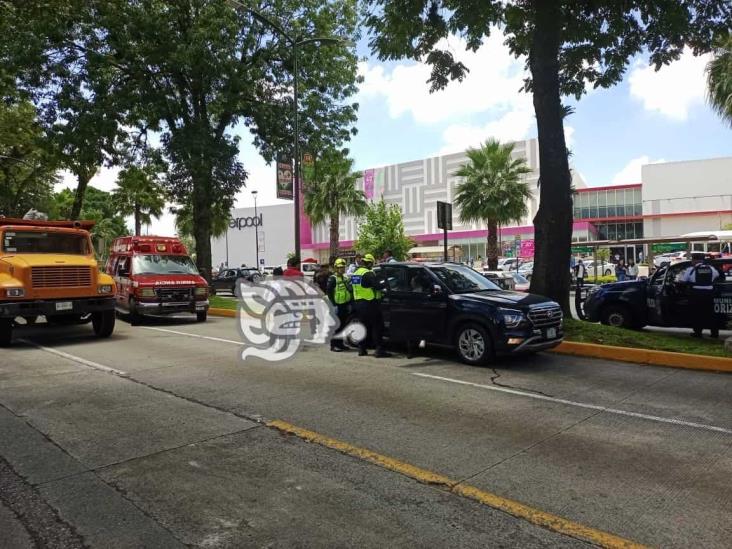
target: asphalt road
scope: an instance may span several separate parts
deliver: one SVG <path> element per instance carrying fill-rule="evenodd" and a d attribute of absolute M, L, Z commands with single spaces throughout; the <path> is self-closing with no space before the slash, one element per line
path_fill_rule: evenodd
<path fill-rule="evenodd" d="M 170 318 L 134 328 L 119 320 L 113 338 L 96 341 L 89 326 L 50 328 L 42 325 L 18 330 L 20 341 L 0 355 L 0 547 L 119 547 L 462 546 L 517 547 L 580 546 L 588 544 L 533 520 L 514 516 L 440 486 L 421 482 L 383 466 L 393 461 L 432 472 L 479 491 L 527 505 L 540 517 L 547 512 L 579 525 L 647 545 L 670 547 L 728 547 L 732 538 L 732 375 L 642 366 L 548 354 L 497 361 L 494 368 L 469 367 L 455 362 L 447 351 L 429 350 L 410 360 L 398 355 L 384 360 L 310 347 L 283 364 L 239 359 L 241 347 L 234 319 L 212 318 L 204 324 Z M 333 438 L 347 448 L 366 449 L 385 457 L 380 465 L 363 459 L 359 453 L 308 442 L 265 425 L 275 419 Z"/>

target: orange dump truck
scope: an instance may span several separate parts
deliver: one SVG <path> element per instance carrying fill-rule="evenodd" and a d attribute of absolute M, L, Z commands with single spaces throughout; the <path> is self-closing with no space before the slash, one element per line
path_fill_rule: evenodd
<path fill-rule="evenodd" d="M 89 232 L 95 223 L 86 221 L 51 221 L 16 219 L 0 217 L 0 345 L 10 345 L 17 317 L 25 318 L 28 324 L 34 323 L 39 316 L 44 316 L 49 324 L 73 324 L 91 321 L 95 334 L 100 337 L 108 337 L 113 333 L 115 322 L 115 283 L 111 277 L 99 271 Z"/>

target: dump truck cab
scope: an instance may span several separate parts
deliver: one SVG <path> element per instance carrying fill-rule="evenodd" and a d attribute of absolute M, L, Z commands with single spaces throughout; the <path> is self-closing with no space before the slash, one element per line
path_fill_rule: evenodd
<path fill-rule="evenodd" d="M 115 319 L 114 310 L 115 283 L 111 277 L 99 271 L 89 232 L 95 223 L 87 221 L 54 221 L 0 218 L 0 344 L 9 345 L 18 318 L 25 318 L 27 323 L 34 323 L 38 317 L 44 316 L 49 324 L 66 324 L 92 322 L 95 334 L 100 337 L 108 337 L 113 332 Z"/>

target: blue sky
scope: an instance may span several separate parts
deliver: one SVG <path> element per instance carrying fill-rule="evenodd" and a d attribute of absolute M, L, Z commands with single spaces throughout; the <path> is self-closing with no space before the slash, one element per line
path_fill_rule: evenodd
<path fill-rule="evenodd" d="M 460 39 L 454 38 L 447 43 L 454 55 L 472 69 L 465 81 L 452 83 L 443 91 L 430 95 L 426 81 L 430 70 L 427 66 L 413 61 L 382 63 L 367 57 L 359 66 L 365 80 L 355 100 L 360 103 L 358 131 L 350 146 L 357 170 L 419 159 L 447 152 L 457 152 L 491 137 L 506 141 L 537 136 L 531 96 L 519 92 L 524 74 L 523 60 L 515 60 L 503 45 L 501 35 L 496 32 L 477 53 L 466 53 Z M 576 112 L 565 121 L 565 130 L 573 154 L 572 162 L 590 186 L 640 182 L 640 166 L 652 162 L 732 156 L 732 130 L 721 122 L 705 103 L 704 67 L 708 58 L 696 58 L 687 50 L 680 60 L 656 73 L 640 58 L 631 61 L 623 82 L 610 89 L 592 90 L 578 102 L 568 98 Z M 253 206 L 251 190 L 258 190 L 260 205 L 276 203 L 274 166 L 267 166 L 243 133 L 240 157 L 250 174 L 247 186 L 237 197 L 238 207 Z M 114 187 L 116 171 L 103 169 L 91 183 L 106 190 Z M 172 216 L 166 215 L 151 227 L 152 232 L 170 234 L 174 233 Z M 361 43 L 358 50 L 366 53 Z"/>

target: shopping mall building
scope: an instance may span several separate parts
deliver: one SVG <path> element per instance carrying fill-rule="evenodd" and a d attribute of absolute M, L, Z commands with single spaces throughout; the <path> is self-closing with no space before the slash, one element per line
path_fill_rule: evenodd
<path fill-rule="evenodd" d="M 717 159 L 651 164 L 642 167 L 642 181 L 635 184 L 591 187 L 573 170 L 573 185 L 575 189 L 573 236 L 576 252 L 582 252 L 582 242 L 655 237 L 673 237 L 696 231 L 717 231 L 732 222 L 732 157 Z M 464 152 L 365 170 L 358 184 L 369 200 L 383 199 L 402 208 L 405 231 L 415 242 L 411 257 L 441 257 L 443 233 L 437 226 L 437 201 L 452 202 L 460 179 L 454 173 L 468 161 Z M 254 265 L 256 261 L 256 232 L 264 233 L 259 238 L 261 265 L 279 265 L 293 249 L 294 215 L 292 204 L 260 207 L 256 216 L 253 208 L 234 209 L 228 233 L 212 242 L 214 262 L 217 266 L 228 258 L 230 265 Z M 538 173 L 538 142 L 533 139 L 515 143 L 514 155 L 525 159 L 532 172 L 525 177 L 533 195 L 527 202 L 527 216 L 519 222 L 500 228 L 500 238 L 505 255 L 518 254 L 524 258 L 533 255 L 534 230 L 532 222 L 539 206 Z M 453 212 L 453 229 L 449 234 L 450 255 L 456 259 L 484 257 L 487 231 L 483 223 L 461 223 L 456 208 Z M 304 214 L 301 220 L 301 245 L 303 256 L 327 262 L 329 233 L 327 225 L 311 226 Z M 340 248 L 350 254 L 358 231 L 357 219 L 347 217 L 340 222 Z M 642 249 L 640 245 L 612 247 L 612 255 L 638 256 Z"/>

